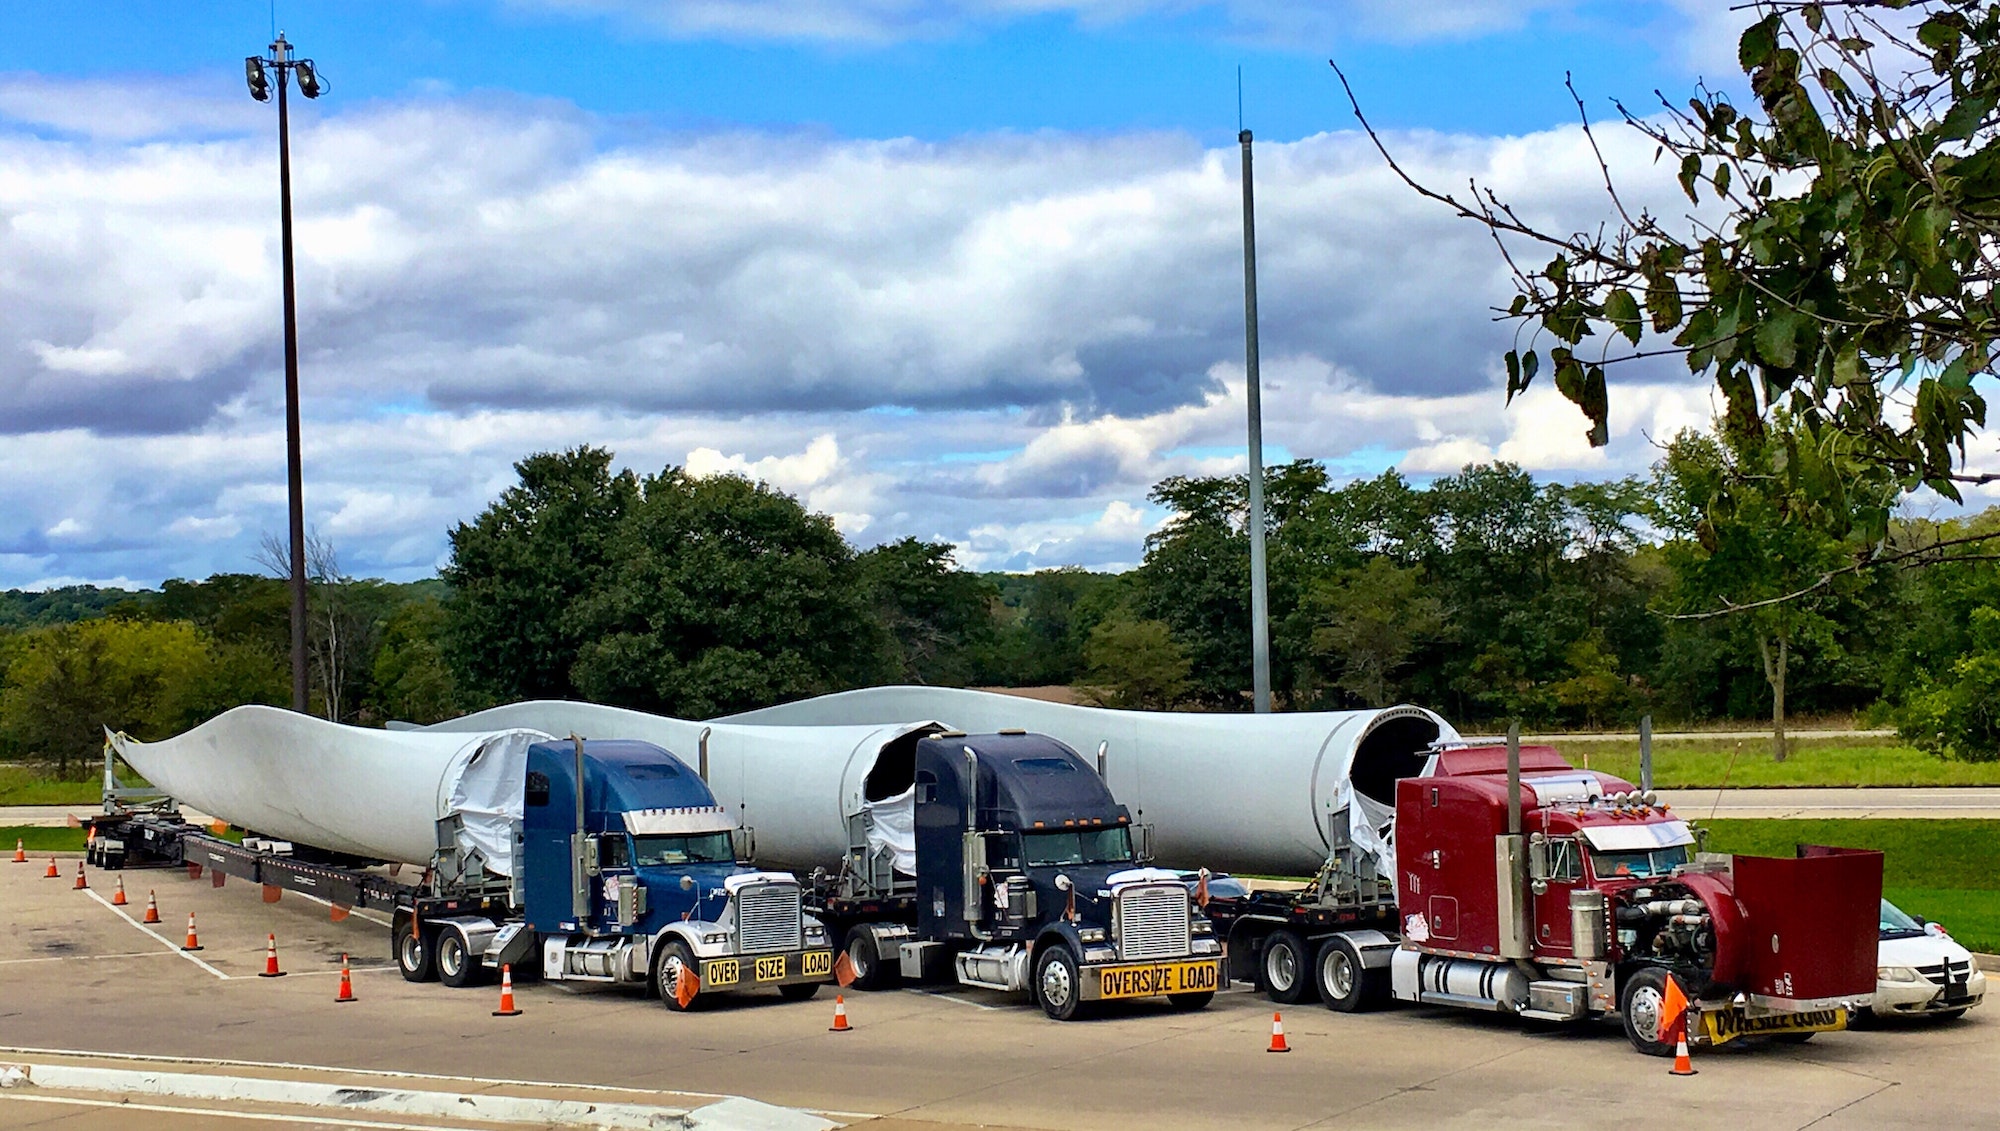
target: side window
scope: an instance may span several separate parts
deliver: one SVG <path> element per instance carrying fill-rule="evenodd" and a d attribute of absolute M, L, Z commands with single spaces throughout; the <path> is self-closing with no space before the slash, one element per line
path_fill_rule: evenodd
<path fill-rule="evenodd" d="M 1574 882 L 1582 878 L 1581 856 L 1577 842 L 1574 838 L 1554 838 L 1549 843 L 1550 879 L 1554 881 Z"/>
<path fill-rule="evenodd" d="M 915 774 L 915 801 L 920 804 L 936 802 L 937 781 L 936 776 L 928 771 L 920 771 Z"/>
<path fill-rule="evenodd" d="M 608 834 L 600 837 L 599 864 L 600 868 L 624 868 L 629 866 L 628 840 L 623 834 Z"/>
<path fill-rule="evenodd" d="M 550 801 L 550 782 L 545 774 L 531 771 L 527 774 L 524 795 L 524 802 L 526 806 L 539 807 L 548 805 Z"/>

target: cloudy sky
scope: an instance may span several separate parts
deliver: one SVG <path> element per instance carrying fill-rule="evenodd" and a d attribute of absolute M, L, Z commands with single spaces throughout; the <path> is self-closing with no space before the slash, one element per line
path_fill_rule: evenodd
<path fill-rule="evenodd" d="M 437 569 L 451 524 L 475 516 L 529 452 L 593 442 L 637 470 L 742 471 L 800 495 L 862 545 L 909 535 L 953 541 L 967 567 L 1129 566 L 1162 516 L 1144 497 L 1162 475 L 1242 467 L 1243 370 L 1236 72 L 1256 134 L 1267 452 L 1358 475 L 1396 466 L 1417 479 L 1498 457 L 1557 478 L 1643 470 L 1658 439 L 1710 416 L 1709 392 L 1662 367 L 1615 386 L 1611 447 L 1588 450 L 1581 416 L 1545 388 L 1504 409 L 1497 382 L 1509 331 L 1489 318 L 1512 292 L 1488 238 L 1398 186 L 1354 126 L 1324 60 L 1338 56 L 1407 167 L 1442 186 L 1477 177 L 1550 226 L 1594 226 L 1606 208 L 1562 81 L 1571 70 L 1594 115 L 1727 75 L 1736 19 L 1725 0 L 454 0 L 377 4 L 280 0 L 275 20 L 331 80 L 326 98 L 293 105 L 307 515 L 353 573 L 409 580 Z M 0 587 L 144 582 L 250 568 L 259 536 L 285 522 L 274 109 L 246 97 L 240 61 L 272 38 L 269 2 L 133 3 L 15 6 L 0 45 Z M 1600 135 L 1632 195 L 1676 209 L 1671 179 L 1629 130 Z"/>

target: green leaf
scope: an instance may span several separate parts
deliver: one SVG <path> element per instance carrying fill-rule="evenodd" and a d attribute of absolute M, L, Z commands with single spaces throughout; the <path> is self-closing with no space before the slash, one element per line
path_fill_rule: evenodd
<path fill-rule="evenodd" d="M 1682 318 L 1682 306 L 1676 281 L 1670 276 L 1663 274 L 1649 281 L 1646 290 L 1646 306 L 1651 318 L 1653 330 L 1660 333 L 1666 333 L 1678 326 Z"/>
<path fill-rule="evenodd" d="M 1739 64 L 1746 73 L 1764 65 L 1771 57 L 1777 46 L 1777 38 L 1780 27 L 1780 17 L 1773 14 L 1746 29 L 1739 39 Z"/>
<path fill-rule="evenodd" d="M 1678 178 L 1685 193 L 1692 202 L 1699 203 L 1695 186 L 1701 174 L 1701 161 L 1697 154 L 1688 154 L 1683 159 Z"/>
<path fill-rule="evenodd" d="M 1960 100 L 1947 112 L 1938 129 L 1938 137 L 1945 140 L 1966 140 L 1973 136 L 1996 105 L 1996 99 L 1993 94 L 1966 97 Z"/>
<path fill-rule="evenodd" d="M 1862 367 L 1858 338 L 1850 338 L 1836 353 L 1833 369 L 1835 384 L 1843 388 L 1862 384 L 1868 379 Z"/>
<path fill-rule="evenodd" d="M 1935 51 L 1946 52 L 1955 50 L 1961 38 L 1961 31 L 1952 18 L 1944 15 L 1935 15 L 1921 23 L 1916 33 L 1919 42 Z"/>
<path fill-rule="evenodd" d="M 1510 404 L 1516 393 L 1525 389 L 1525 384 L 1521 379 L 1521 371 L 1519 353 L 1515 350 L 1509 350 L 1504 356 L 1504 363 L 1507 373 L 1506 402 Z"/>
<path fill-rule="evenodd" d="M 1796 367 L 1796 334 L 1805 317 L 1795 310 L 1780 310 L 1765 318 L 1756 326 L 1754 337 L 1757 353 L 1766 364 L 1788 370 Z"/>
<path fill-rule="evenodd" d="M 1640 341 L 1643 330 L 1638 304 L 1630 292 L 1622 287 L 1615 288 L 1607 295 L 1604 306 L 1606 318 L 1636 346 Z"/>
<path fill-rule="evenodd" d="M 1718 197 L 1727 197 L 1731 180 L 1731 171 L 1729 165 L 1719 162 L 1713 175 L 1714 191 Z"/>

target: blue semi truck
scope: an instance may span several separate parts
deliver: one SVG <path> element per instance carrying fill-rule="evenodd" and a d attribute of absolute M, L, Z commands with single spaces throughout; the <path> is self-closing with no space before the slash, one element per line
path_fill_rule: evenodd
<path fill-rule="evenodd" d="M 510 868 L 496 869 L 460 835 L 461 814 L 438 821 L 438 853 L 417 884 L 408 883 L 367 861 L 249 834 L 239 846 L 182 821 L 172 802 L 93 818 L 92 863 L 113 868 L 146 862 L 179 863 L 306 894 L 344 908 L 381 908 L 391 913 L 392 952 L 405 979 L 462 987 L 494 979 L 502 965 L 551 980 L 646 985 L 669 1009 L 686 1010 L 707 993 L 773 989 L 788 1000 L 806 1000 L 833 977 L 834 948 L 821 921 L 805 912 L 801 886 L 792 874 L 746 867 L 754 833 L 736 827 L 700 775 L 665 749 L 642 741 L 571 739 L 529 745 Z M 695 994 L 676 993 L 683 969 L 695 975 Z"/>

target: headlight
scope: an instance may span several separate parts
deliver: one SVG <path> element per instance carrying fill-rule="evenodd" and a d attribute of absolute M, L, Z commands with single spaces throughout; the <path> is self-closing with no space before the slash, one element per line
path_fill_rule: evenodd
<path fill-rule="evenodd" d="M 1196 935 L 1205 935 L 1212 934 L 1213 928 L 1211 923 L 1206 920 L 1198 920 L 1192 924 L 1192 933 Z"/>
<path fill-rule="evenodd" d="M 1079 930 L 1078 935 L 1080 940 L 1087 943 L 1105 941 L 1106 933 L 1103 928 L 1093 927 Z"/>
<path fill-rule="evenodd" d="M 719 944 L 724 942 L 728 939 L 726 933 L 711 933 L 702 935 L 704 944 Z"/>
<path fill-rule="evenodd" d="M 1877 968 L 1878 981 L 1904 983 L 1913 983 L 1921 979 L 1916 971 L 1907 967 L 1885 966 Z"/>

